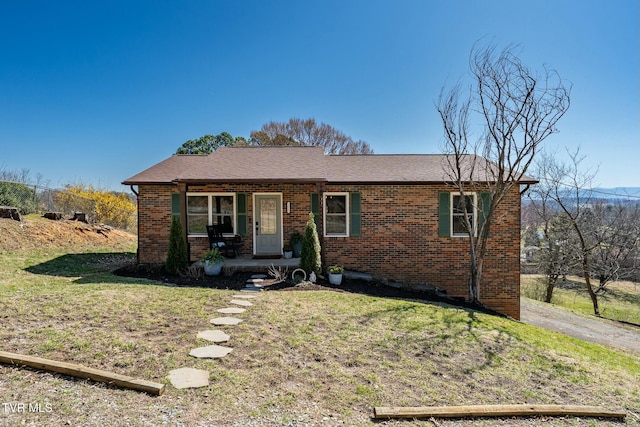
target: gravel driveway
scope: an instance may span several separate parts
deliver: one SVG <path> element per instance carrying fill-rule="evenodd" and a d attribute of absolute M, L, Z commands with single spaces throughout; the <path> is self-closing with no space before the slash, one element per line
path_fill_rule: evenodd
<path fill-rule="evenodd" d="M 640 328 L 594 317 L 579 316 L 559 307 L 525 298 L 521 298 L 521 322 L 561 333 L 585 341 L 599 344 L 640 357 Z"/>

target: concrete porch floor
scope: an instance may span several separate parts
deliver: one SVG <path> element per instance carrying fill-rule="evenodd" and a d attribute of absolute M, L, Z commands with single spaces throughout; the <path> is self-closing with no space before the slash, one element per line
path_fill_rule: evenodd
<path fill-rule="evenodd" d="M 226 271 L 239 271 L 266 272 L 272 265 L 275 267 L 288 267 L 290 271 L 291 271 L 299 267 L 300 262 L 300 258 L 295 258 L 285 259 L 284 257 L 275 259 L 255 259 L 250 256 L 239 256 L 235 258 L 225 258 L 224 267 L 222 268 Z"/>

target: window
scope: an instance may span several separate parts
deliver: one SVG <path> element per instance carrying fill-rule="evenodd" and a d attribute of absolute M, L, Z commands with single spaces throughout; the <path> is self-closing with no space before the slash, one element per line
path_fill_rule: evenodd
<path fill-rule="evenodd" d="M 465 208 L 467 217 L 475 234 L 476 226 L 476 193 L 466 193 L 464 196 L 460 194 L 451 193 L 451 236 L 469 236 L 467 225 L 465 219 Z"/>
<path fill-rule="evenodd" d="M 324 193 L 324 236 L 345 237 L 349 235 L 349 204 L 349 193 Z"/>
<path fill-rule="evenodd" d="M 219 193 L 187 193 L 187 215 L 188 233 L 191 235 L 206 235 L 206 225 L 221 225 L 223 233 L 234 234 L 235 230 L 234 217 L 235 219 L 236 201 L 235 194 Z"/>

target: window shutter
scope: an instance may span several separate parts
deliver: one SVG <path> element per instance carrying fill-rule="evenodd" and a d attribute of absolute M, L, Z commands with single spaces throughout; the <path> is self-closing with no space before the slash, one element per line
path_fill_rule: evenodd
<path fill-rule="evenodd" d="M 181 206 L 180 199 L 180 193 L 172 193 L 171 196 L 171 209 L 172 217 L 177 217 L 179 221 L 180 219 L 180 204 Z"/>
<path fill-rule="evenodd" d="M 314 221 L 316 225 L 316 228 L 318 228 L 319 220 L 319 194 L 317 193 L 311 193 L 311 211 L 314 215 Z"/>
<path fill-rule="evenodd" d="M 478 218 L 478 229 L 480 230 L 486 218 L 489 213 L 489 210 L 491 202 L 491 194 L 488 192 L 480 192 L 479 195 Z"/>
<path fill-rule="evenodd" d="M 236 226 L 236 233 L 241 236 L 247 236 L 247 193 L 237 193 L 236 196 L 237 209 Z"/>
<path fill-rule="evenodd" d="M 361 236 L 361 193 L 357 192 L 351 192 L 350 195 L 350 236 Z"/>
<path fill-rule="evenodd" d="M 450 192 L 439 192 L 439 200 L 438 214 L 439 216 L 438 223 L 439 237 L 449 237 L 451 233 L 450 218 Z"/>

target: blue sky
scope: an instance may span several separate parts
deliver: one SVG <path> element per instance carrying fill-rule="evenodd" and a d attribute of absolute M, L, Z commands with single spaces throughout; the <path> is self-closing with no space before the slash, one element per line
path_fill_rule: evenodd
<path fill-rule="evenodd" d="M 0 170 L 30 170 L 32 178 L 39 174 L 54 187 L 80 182 L 104 188 L 127 190 L 119 182 L 170 156 L 186 140 L 226 131 L 235 136 L 247 136 L 266 122 L 313 117 L 371 145 L 376 153 L 441 153 L 442 126 L 434 105 L 441 89 L 468 77 L 468 58 L 472 44 L 483 37 L 500 47 L 518 43 L 522 61 L 533 69 L 542 71 L 545 63 L 573 85 L 570 109 L 557 125 L 560 131 L 545 142 L 547 148 L 562 152 L 580 145 L 590 167 L 600 167 L 595 184 L 602 187 L 640 186 L 640 65 L 639 2 L 635 0 L 594 0 L 479 1 L 465 0 L 181 1 L 4 1 L 0 6 Z"/>

